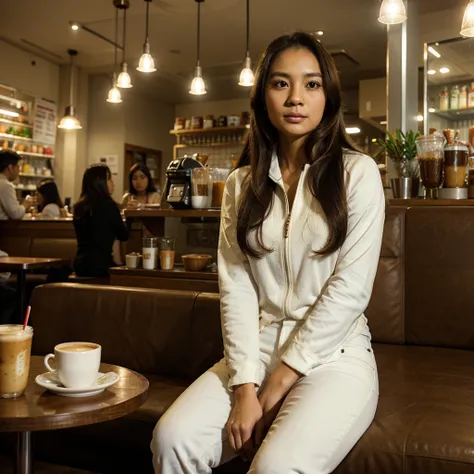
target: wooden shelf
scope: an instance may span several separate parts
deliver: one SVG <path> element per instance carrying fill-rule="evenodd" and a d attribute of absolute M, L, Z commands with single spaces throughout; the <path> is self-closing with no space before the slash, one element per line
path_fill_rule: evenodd
<path fill-rule="evenodd" d="M 29 124 L 17 122 L 17 121 L 10 120 L 8 119 L 0 118 L 0 123 L 5 123 L 17 126 L 25 127 L 29 128 L 33 128 L 33 126 Z"/>
<path fill-rule="evenodd" d="M 153 218 L 166 218 L 172 217 L 176 218 L 189 217 L 220 217 L 221 213 L 221 209 L 187 210 L 161 209 L 125 209 L 124 213 L 126 217 Z"/>
<path fill-rule="evenodd" d="M 29 103 L 23 100 L 18 99 L 13 97 L 3 96 L 5 95 L 0 95 L 0 99 L 9 103 L 13 102 L 20 103 L 28 107 L 29 107 Z"/>
<path fill-rule="evenodd" d="M 224 147 L 239 146 L 243 146 L 245 142 L 222 142 L 224 143 L 204 144 L 193 144 L 189 145 L 185 144 L 181 144 L 173 145 L 177 148 L 209 148 Z"/>
<path fill-rule="evenodd" d="M 201 134 L 208 133 L 206 134 L 215 133 L 220 133 L 236 131 L 244 131 L 249 128 L 246 126 L 234 126 L 230 127 L 217 127 L 202 129 L 197 129 L 175 130 L 170 130 L 169 134 L 178 135 L 184 135 Z"/>
<path fill-rule="evenodd" d="M 389 201 L 392 206 L 401 206 L 405 207 L 416 206 L 455 206 L 459 207 L 466 206 L 474 206 L 474 199 L 449 200 L 439 199 L 427 199 L 419 198 L 417 199 L 390 199 Z"/>
<path fill-rule="evenodd" d="M 31 174 L 20 173 L 19 176 L 22 177 L 34 178 L 43 179 L 53 179 L 54 181 L 55 177 L 53 175 L 47 176 L 43 175 Z"/>
<path fill-rule="evenodd" d="M 36 153 L 20 151 L 18 151 L 16 152 L 20 155 L 24 155 L 29 157 L 47 160 L 50 159 L 55 159 L 55 156 L 53 155 L 49 155 Z"/>
<path fill-rule="evenodd" d="M 0 133 L 0 138 L 7 138 L 20 141 L 25 141 L 32 142 L 33 140 L 32 138 L 22 137 L 14 135 L 4 133 Z"/>

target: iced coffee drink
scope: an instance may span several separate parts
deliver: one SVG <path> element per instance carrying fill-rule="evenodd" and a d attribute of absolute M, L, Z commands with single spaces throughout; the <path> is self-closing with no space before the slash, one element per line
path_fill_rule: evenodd
<path fill-rule="evenodd" d="M 467 170 L 469 157 L 469 152 L 467 146 L 455 143 L 445 147 L 444 170 L 444 188 L 462 188 L 466 187 Z"/>
<path fill-rule="evenodd" d="M 33 328 L 28 326 L 24 330 L 22 325 L 0 325 L 0 398 L 15 398 L 21 396 L 27 386 L 30 366 L 30 357 L 33 332 Z"/>
<path fill-rule="evenodd" d="M 441 136 L 428 135 L 430 136 L 421 136 L 416 139 L 417 151 L 417 157 L 420 167 L 420 176 L 425 189 L 425 197 L 429 199 L 437 199 L 437 189 L 441 186 L 443 178 L 444 144 L 444 138 Z"/>

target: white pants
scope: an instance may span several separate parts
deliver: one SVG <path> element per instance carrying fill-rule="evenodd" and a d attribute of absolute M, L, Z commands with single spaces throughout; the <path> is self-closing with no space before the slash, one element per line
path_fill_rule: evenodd
<path fill-rule="evenodd" d="M 378 398 L 378 379 L 375 361 L 368 336 L 353 333 L 343 346 L 328 363 L 318 367 L 297 382 L 286 397 L 276 418 L 250 467 L 249 474 L 322 474 L 331 473 L 345 457 L 369 426 L 375 414 Z M 154 469 L 156 474 L 210 474 L 211 470 L 236 456 L 229 445 L 225 428 L 233 403 L 232 393 L 227 390 L 228 375 L 224 359 L 200 377 L 180 396 L 159 421 L 155 429 L 152 444 Z M 262 383 L 271 373 L 281 354 L 298 329 L 291 321 L 265 326 L 260 334 L 260 359 L 262 366 Z"/>

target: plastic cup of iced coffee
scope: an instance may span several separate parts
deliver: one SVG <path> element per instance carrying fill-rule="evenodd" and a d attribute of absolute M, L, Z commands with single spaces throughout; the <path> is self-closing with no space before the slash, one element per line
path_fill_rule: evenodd
<path fill-rule="evenodd" d="M 0 325 L 0 398 L 13 398 L 20 397 L 24 392 L 27 385 L 30 367 L 30 360 L 33 332 L 33 328 L 27 325 L 24 330 L 23 325 Z"/>

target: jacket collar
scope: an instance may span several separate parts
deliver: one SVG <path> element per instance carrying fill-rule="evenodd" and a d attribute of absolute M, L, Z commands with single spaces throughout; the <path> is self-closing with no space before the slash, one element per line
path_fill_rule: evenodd
<path fill-rule="evenodd" d="M 279 184 L 282 180 L 282 176 L 280 167 L 278 157 L 276 150 L 273 150 L 270 167 L 269 172 L 269 176 L 275 183 Z"/>

